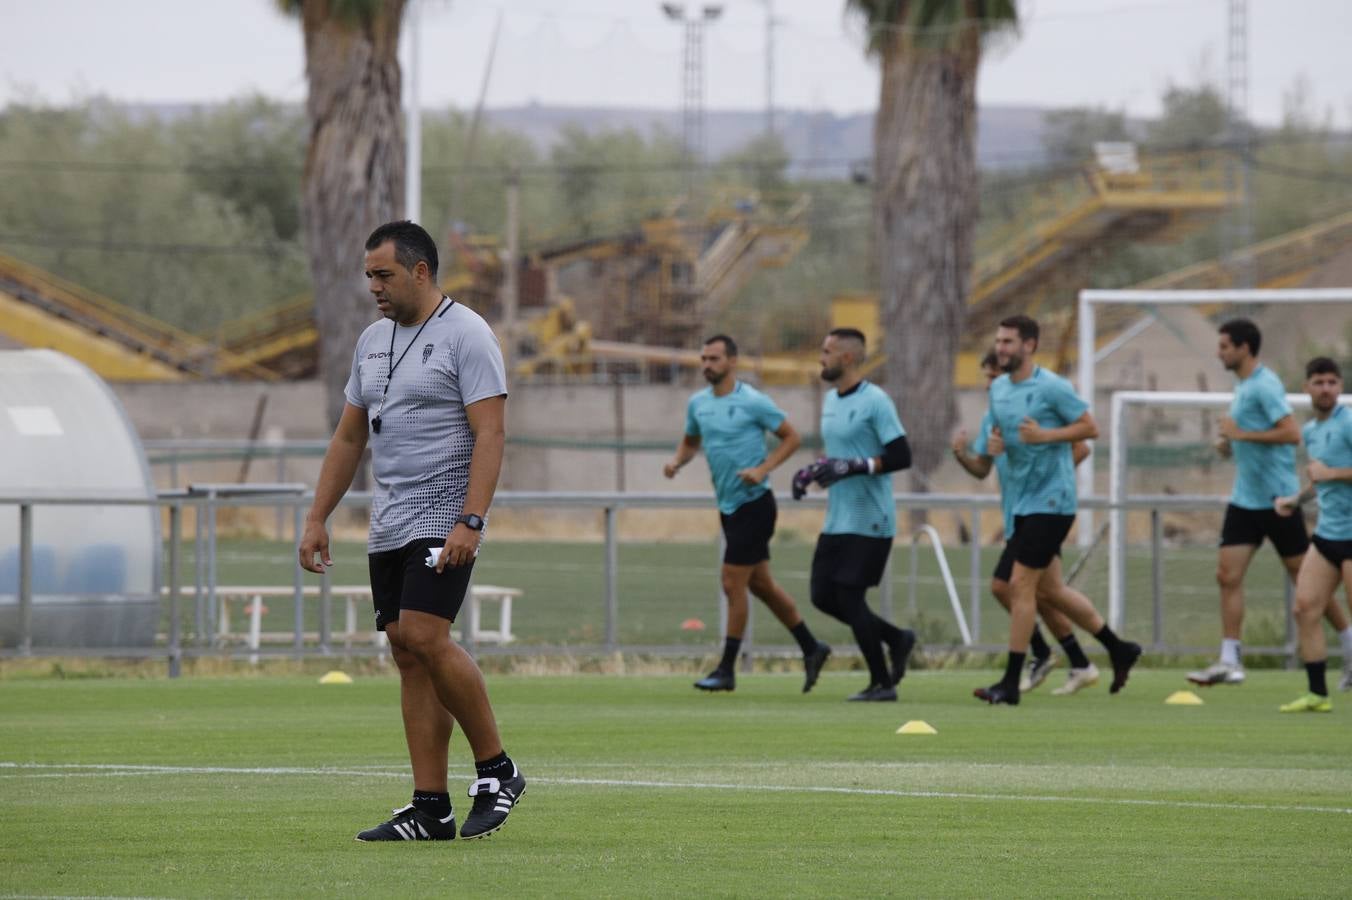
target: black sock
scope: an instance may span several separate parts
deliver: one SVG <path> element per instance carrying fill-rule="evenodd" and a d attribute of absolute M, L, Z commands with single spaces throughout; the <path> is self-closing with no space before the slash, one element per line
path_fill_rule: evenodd
<path fill-rule="evenodd" d="M 1072 668 L 1081 669 L 1087 668 L 1090 663 L 1076 637 L 1073 633 L 1058 641 L 1066 654 Z"/>
<path fill-rule="evenodd" d="M 1327 659 L 1318 661 L 1305 663 L 1310 692 L 1323 697 L 1328 697 L 1328 692 L 1326 681 L 1326 673 Z"/>
<path fill-rule="evenodd" d="M 1030 649 L 1035 659 L 1042 660 L 1047 659 L 1051 654 L 1051 649 L 1045 640 L 1039 627 L 1035 624 L 1030 641 Z"/>
<path fill-rule="evenodd" d="M 1119 638 L 1106 623 L 1094 636 L 1102 644 L 1112 657 L 1118 656 L 1123 647 L 1123 643 Z"/>
<path fill-rule="evenodd" d="M 1006 670 L 1001 683 L 1017 692 L 1022 671 L 1026 661 L 1027 654 L 1010 651 L 1008 655 Z"/>
<path fill-rule="evenodd" d="M 816 649 L 818 642 L 804 621 L 800 621 L 800 623 L 789 630 L 799 645 L 804 655 L 808 655 Z"/>
<path fill-rule="evenodd" d="M 721 661 L 718 666 L 718 670 L 731 674 L 735 672 L 735 666 L 740 647 L 742 642 L 740 638 L 729 637 L 725 637 L 725 644 Z"/>
<path fill-rule="evenodd" d="M 490 759 L 475 762 L 476 772 L 480 778 L 498 778 L 501 782 L 511 778 L 515 771 L 515 767 L 505 751 Z"/>
<path fill-rule="evenodd" d="M 419 810 L 433 816 L 438 819 L 443 819 L 450 815 L 452 807 L 449 795 L 446 791 L 441 793 L 415 790 L 412 797 L 412 805 Z"/>

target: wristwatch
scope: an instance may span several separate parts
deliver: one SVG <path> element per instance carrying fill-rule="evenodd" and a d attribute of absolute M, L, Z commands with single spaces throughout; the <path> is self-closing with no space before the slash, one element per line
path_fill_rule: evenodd
<path fill-rule="evenodd" d="M 472 514 L 467 514 L 462 516 L 457 520 L 457 524 L 464 524 L 473 531 L 481 531 L 484 526 L 484 519 L 478 515 Z"/>

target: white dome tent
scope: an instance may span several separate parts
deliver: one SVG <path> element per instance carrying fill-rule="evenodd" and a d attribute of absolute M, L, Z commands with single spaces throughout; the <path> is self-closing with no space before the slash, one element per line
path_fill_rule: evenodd
<path fill-rule="evenodd" d="M 156 505 L 100 505 L 97 499 L 155 498 L 155 492 L 141 443 L 116 396 L 101 378 L 72 358 L 50 350 L 0 351 L 0 495 L 32 499 L 32 645 L 58 647 L 150 646 L 160 617 L 160 522 Z M 0 508 L 0 648 L 19 646 L 20 506 L 7 504 Z M 71 498 L 92 498 L 91 504 L 69 504 Z"/>

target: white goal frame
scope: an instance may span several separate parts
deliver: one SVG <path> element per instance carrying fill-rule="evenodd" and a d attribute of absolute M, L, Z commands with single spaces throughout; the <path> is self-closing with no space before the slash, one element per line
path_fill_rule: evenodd
<path fill-rule="evenodd" d="M 1207 290 L 1085 289 L 1078 294 L 1078 366 L 1077 385 L 1080 396 L 1089 404 L 1091 412 L 1095 407 L 1095 367 L 1155 320 L 1148 308 L 1163 305 L 1200 305 L 1217 303 L 1281 304 L 1352 303 L 1352 288 L 1322 288 L 1318 289 L 1231 289 Z M 1096 346 L 1096 313 L 1097 305 L 1121 304 L 1145 307 L 1145 317 L 1102 348 Z M 1095 497 L 1093 465 L 1083 465 L 1077 468 L 1079 495 L 1083 498 Z M 1081 512 L 1082 522 L 1079 532 L 1080 546 L 1086 546 L 1093 533 L 1093 510 L 1086 509 Z"/>
<path fill-rule="evenodd" d="M 1155 408 L 1174 407 L 1201 409 L 1215 408 L 1228 409 L 1233 397 L 1233 392 L 1191 392 L 1119 391 L 1112 394 L 1109 432 L 1110 448 L 1109 521 L 1109 580 L 1108 621 L 1114 629 L 1122 628 L 1125 609 L 1126 583 L 1126 503 L 1131 499 L 1126 488 L 1127 462 L 1130 446 L 1130 435 L 1126 420 L 1128 408 L 1134 406 Z M 1307 410 L 1311 408 L 1310 397 L 1304 393 L 1288 393 L 1285 398 L 1294 410 Z M 1352 395 L 1344 394 L 1337 400 L 1341 406 L 1352 406 Z M 1204 499 L 1200 497 L 1173 497 L 1169 499 L 1185 502 Z M 1223 500 L 1227 495 L 1208 495 L 1205 499 Z"/>

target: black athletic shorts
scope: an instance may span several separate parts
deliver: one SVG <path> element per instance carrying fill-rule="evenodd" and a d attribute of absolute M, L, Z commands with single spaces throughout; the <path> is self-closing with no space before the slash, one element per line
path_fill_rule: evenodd
<path fill-rule="evenodd" d="M 1012 577 L 1013 566 L 1015 562 L 1015 554 L 1014 545 L 1012 539 L 1006 542 L 992 574 L 992 579 L 1000 581 L 1009 582 Z M 1059 547 L 1055 555 L 1060 556 Z"/>
<path fill-rule="evenodd" d="M 1288 517 L 1279 516 L 1272 508 L 1259 510 L 1243 508 L 1231 504 L 1226 507 L 1222 528 L 1220 547 L 1240 545 L 1260 546 L 1265 538 L 1270 539 L 1281 557 L 1286 558 L 1301 555 L 1308 549 L 1309 541 L 1303 517 L 1299 512 Z"/>
<path fill-rule="evenodd" d="M 464 601 L 473 567 L 473 560 L 459 567 L 445 566 L 441 574 L 425 564 L 428 550 L 435 549 L 439 552 L 446 542 L 442 539 L 417 539 L 401 548 L 367 554 L 377 630 L 384 631 L 388 623 L 397 621 L 402 610 L 416 610 L 454 621 Z"/>
<path fill-rule="evenodd" d="M 1311 539 L 1314 547 L 1328 562 L 1336 568 L 1341 569 L 1343 564 L 1352 560 L 1352 540 L 1331 540 L 1315 534 Z"/>
<path fill-rule="evenodd" d="M 879 584 L 888 560 L 893 542 L 892 538 L 879 538 L 853 534 L 823 534 L 819 535 L 811 567 L 811 581 L 814 585 L 819 582 L 857 587 L 872 587 Z"/>
<path fill-rule="evenodd" d="M 1014 520 L 1014 532 L 1008 543 L 1013 561 L 1033 569 L 1046 569 L 1060 555 L 1061 547 L 1075 520 L 1075 515 L 1039 514 L 1016 516 Z M 1013 568 L 1011 563 L 1010 574 Z"/>
<path fill-rule="evenodd" d="M 745 503 L 730 514 L 719 514 L 726 543 L 723 562 L 730 565 L 753 566 L 770 558 L 769 543 L 774 533 L 777 516 L 777 506 L 772 492 L 767 490 L 758 497 Z"/>

